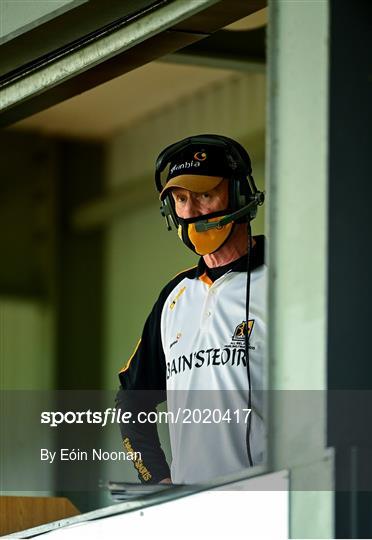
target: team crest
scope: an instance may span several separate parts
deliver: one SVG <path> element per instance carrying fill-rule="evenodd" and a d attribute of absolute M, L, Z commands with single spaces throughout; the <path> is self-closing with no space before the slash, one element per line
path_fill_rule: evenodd
<path fill-rule="evenodd" d="M 236 326 L 232 339 L 234 341 L 244 341 L 247 325 L 246 321 L 242 321 L 241 323 Z M 248 323 L 248 339 L 251 335 L 254 324 L 254 320 L 249 320 Z"/>

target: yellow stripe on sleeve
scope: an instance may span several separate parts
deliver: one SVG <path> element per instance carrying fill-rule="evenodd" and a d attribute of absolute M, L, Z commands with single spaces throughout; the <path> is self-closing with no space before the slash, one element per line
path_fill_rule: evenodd
<path fill-rule="evenodd" d="M 128 370 L 130 366 L 130 364 L 138 349 L 141 342 L 141 340 L 140 338 L 132 354 L 128 360 L 127 361 L 123 368 L 118 372 L 121 373 L 122 373 Z"/>

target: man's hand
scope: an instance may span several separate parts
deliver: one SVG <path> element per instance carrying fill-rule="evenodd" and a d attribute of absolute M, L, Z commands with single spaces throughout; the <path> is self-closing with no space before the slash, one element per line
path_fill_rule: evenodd
<path fill-rule="evenodd" d="M 167 477 L 168 478 L 165 478 L 158 483 L 160 484 L 170 484 L 172 483 L 171 478 Z"/>

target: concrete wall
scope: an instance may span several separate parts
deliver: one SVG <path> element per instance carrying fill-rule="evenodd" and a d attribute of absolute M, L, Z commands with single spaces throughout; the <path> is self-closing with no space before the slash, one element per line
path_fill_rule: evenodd
<path fill-rule="evenodd" d="M 101 194 L 104 153 L 101 144 L 51 139 L 35 134 L 25 134 L 9 131 L 1 133 L 0 238 L 2 264 L 0 268 L 0 366 L 1 452 L 3 468 L 0 488 L 9 494 L 24 493 L 38 495 L 51 492 L 61 485 L 65 472 L 58 464 L 43 466 L 40 461 L 40 448 L 64 447 L 64 436 L 59 431 L 47 429 L 40 424 L 40 411 L 58 410 L 62 397 L 55 389 L 74 389 L 81 398 L 78 409 L 87 407 L 87 398 L 82 389 L 100 389 L 102 358 L 102 231 L 78 233 L 71 227 L 70 216 L 75 207 Z M 68 494 L 83 511 L 98 507 L 95 499 L 88 494 Z M 98 485 L 99 467 L 95 466 L 89 475 Z M 98 432 L 94 434 L 98 444 L 99 436 Z M 96 400 L 94 404 L 98 410 L 100 405 Z"/>
<path fill-rule="evenodd" d="M 53 292 L 53 267 L 55 240 L 54 220 L 55 216 L 54 195 L 55 191 L 54 146 L 52 142 L 37 136 L 29 136 L 2 132 L 1 137 L 0 231 L 1 258 L 0 281 L 0 357 L 1 423 L 0 450 L 2 462 L 1 487 L 7 493 L 36 490 L 35 461 L 40 453 L 40 444 L 35 432 L 35 425 L 37 431 L 38 408 L 47 392 L 53 388 L 56 370 L 55 339 L 55 307 L 52 300 Z M 46 469 L 41 490 L 35 494 L 47 493 L 53 489 L 53 471 Z M 52 442 L 51 432 L 47 444 Z"/>
<path fill-rule="evenodd" d="M 271 241 L 269 245 L 269 381 L 272 388 L 270 446 L 272 467 L 290 469 L 291 488 L 290 497 L 290 537 L 313 538 L 333 538 L 333 470 L 332 455 L 327 449 L 326 369 L 327 311 L 327 207 L 328 185 L 327 157 L 328 139 L 328 1 L 287 2 L 280 0 L 270 2 L 268 88 L 269 114 L 268 132 L 269 158 L 269 190 L 270 204 L 269 227 Z"/>
<path fill-rule="evenodd" d="M 52 306 L 45 302 L 29 299 L 19 299 L 0 297 L 0 381 L 2 390 L 47 390 L 52 388 L 55 370 L 54 359 L 54 342 L 55 338 L 54 325 L 54 315 Z"/>

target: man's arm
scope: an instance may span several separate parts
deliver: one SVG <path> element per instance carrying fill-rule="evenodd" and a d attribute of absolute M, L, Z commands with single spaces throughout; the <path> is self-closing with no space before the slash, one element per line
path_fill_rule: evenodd
<path fill-rule="evenodd" d="M 120 389 L 116 398 L 116 408 L 124 412 L 131 412 L 130 420 L 126 423 L 122 422 L 120 426 L 124 450 L 133 454 L 134 458 L 133 463 L 137 470 L 139 479 L 143 483 L 158 483 L 170 477 L 169 467 L 166 461 L 164 453 L 161 447 L 156 424 L 142 421 L 149 412 L 155 410 L 157 403 L 164 401 L 164 393 L 157 391 L 144 391 L 126 390 Z"/>
<path fill-rule="evenodd" d="M 131 412 L 130 421 L 122 422 L 120 426 L 124 450 L 128 452 L 137 453 L 133 462 L 141 482 L 146 483 L 157 483 L 166 479 L 170 478 L 170 471 L 161 447 L 156 424 L 144 421 L 149 413 L 156 410 L 156 406 L 166 400 L 166 386 L 165 361 L 160 332 L 160 321 L 164 300 L 164 294 L 161 294 L 154 306 L 145 324 L 140 342 L 130 358 L 119 374 L 121 386 L 116 398 L 116 406 L 122 413 Z"/>

